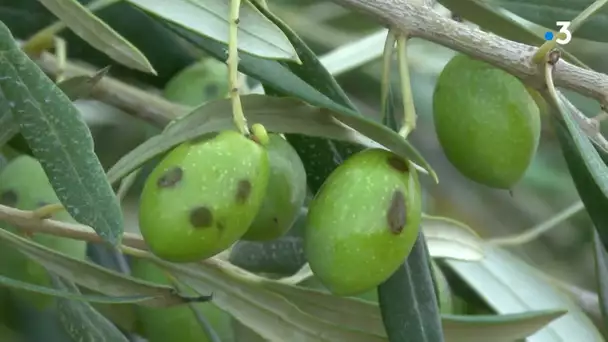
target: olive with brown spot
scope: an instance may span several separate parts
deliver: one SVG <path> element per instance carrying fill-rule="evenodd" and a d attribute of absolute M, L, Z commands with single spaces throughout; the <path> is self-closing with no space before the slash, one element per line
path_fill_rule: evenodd
<path fill-rule="evenodd" d="M 141 195 L 139 217 L 141 234 L 152 252 L 160 258 L 174 262 L 193 262 L 210 257 L 226 249 L 243 236 L 253 221 L 262 203 L 269 179 L 269 167 L 268 154 L 264 148 L 236 131 L 224 131 L 214 137 L 196 144 L 186 142 L 173 149 L 157 166 L 146 181 Z"/>
<path fill-rule="evenodd" d="M 269 141 L 264 147 L 268 150 L 270 170 L 269 182 L 262 206 L 254 221 L 242 239 L 253 241 L 265 241 L 275 239 L 283 235 L 288 231 L 295 221 L 305 200 L 307 188 L 306 179 L 306 172 L 303 164 L 297 152 L 284 138 L 277 134 L 269 134 Z"/>
<path fill-rule="evenodd" d="M 335 170 L 326 180 L 310 204 L 305 231 L 304 248 L 307 259 L 314 274 L 333 294 L 343 296 L 353 296 L 372 290 L 387 279 L 407 258 L 417 238 L 421 221 L 421 191 L 417 173 L 414 168 L 406 166 L 410 163 L 387 150 L 377 149 L 368 149 L 353 155 Z"/>

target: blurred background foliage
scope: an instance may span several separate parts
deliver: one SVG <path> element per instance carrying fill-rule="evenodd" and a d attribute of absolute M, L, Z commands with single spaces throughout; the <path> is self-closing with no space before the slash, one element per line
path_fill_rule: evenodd
<path fill-rule="evenodd" d="M 437 76 L 454 52 L 449 49 L 414 38 L 409 44 L 409 62 L 419 126 L 409 138 L 439 174 L 440 184 L 433 184 L 428 177 L 423 177 L 424 185 L 425 213 L 457 219 L 471 226 L 484 238 L 493 238 L 516 234 L 532 227 L 553 216 L 579 199 L 563 159 L 559 145 L 548 121 L 544 119 L 541 141 L 536 158 L 521 182 L 509 192 L 490 189 L 472 182 L 460 175 L 446 159 L 436 138 L 432 120 L 432 96 Z M 158 72 L 157 77 L 126 69 L 118 65 L 67 30 L 60 33 L 68 42 L 68 57 L 73 61 L 83 61 L 98 68 L 111 65 L 110 75 L 152 91 L 160 92 L 170 78 L 204 55 L 128 4 L 121 3 L 99 11 L 98 15 L 142 51 Z M 578 286 L 591 290 L 595 288 L 593 265 L 591 221 L 585 212 L 580 212 L 538 239 L 522 246 L 509 248 L 519 253 L 526 260 L 547 272 Z M 292 27 L 320 57 L 345 43 L 352 42 L 383 29 L 370 18 L 344 9 L 328 1 L 308 0 L 273 0 L 270 4 L 272 11 Z M 106 169 L 157 130 L 117 109 L 93 100 L 78 100 L 77 105 L 82 110 L 93 132 L 99 157 Z M 379 111 L 381 60 L 377 60 L 338 76 L 337 80 L 355 103 L 367 116 L 376 117 Z M 56 20 L 37 0 L 0 0 L 0 18 L 13 32 L 17 38 L 24 39 Z M 568 51 L 597 71 L 608 72 L 608 44 L 589 41 L 575 37 L 567 47 Z M 594 116 L 600 111 L 596 102 L 566 91 L 572 102 L 589 116 Z M 136 229 L 137 197 L 133 196 L 126 203 L 131 209 L 126 212 L 126 230 Z M 400 109 L 397 64 L 393 63 L 395 69 L 392 102 Z M 530 29 L 542 33 L 547 29 L 517 18 Z M 131 192 L 135 194 L 139 191 L 135 186 Z M 11 146 L 20 146 L 14 140 Z M 81 0 L 84 5 L 91 1 Z"/>

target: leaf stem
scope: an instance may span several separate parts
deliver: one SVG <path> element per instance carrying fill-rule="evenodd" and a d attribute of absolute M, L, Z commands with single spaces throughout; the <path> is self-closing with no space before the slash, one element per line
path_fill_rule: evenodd
<path fill-rule="evenodd" d="M 383 64 L 381 84 L 381 119 L 383 122 L 388 114 L 388 99 L 389 91 L 391 83 L 390 73 L 392 64 L 393 53 L 395 45 L 396 38 L 396 34 L 393 30 L 389 30 L 387 34 L 384 46 L 383 55 Z"/>
<path fill-rule="evenodd" d="M 238 33 L 239 15 L 241 0 L 230 0 L 230 19 L 228 53 L 227 65 L 229 69 L 230 95 L 232 103 L 232 108 L 234 123 L 242 134 L 249 135 L 249 130 L 247 126 L 247 122 L 243 112 L 239 94 L 238 63 Z"/>
<path fill-rule="evenodd" d="M 414 103 L 409 72 L 409 68 L 407 58 L 407 50 L 406 45 L 409 38 L 408 34 L 399 34 L 397 38 L 398 63 L 400 76 L 403 106 L 404 108 L 403 124 L 399 132 L 399 134 L 405 138 L 415 129 L 417 116 Z"/>
<path fill-rule="evenodd" d="M 572 20 L 569 29 L 570 33 L 573 35 L 576 30 L 582 26 L 586 20 L 602 8 L 608 1 L 608 0 L 596 0 L 584 10 L 576 17 Z"/>

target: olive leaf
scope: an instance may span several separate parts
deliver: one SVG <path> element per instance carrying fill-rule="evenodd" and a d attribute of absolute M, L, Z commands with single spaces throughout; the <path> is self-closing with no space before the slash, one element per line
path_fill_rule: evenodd
<path fill-rule="evenodd" d="M 200 293 L 214 292 L 213 303 L 235 317 L 238 321 L 269 341 L 283 341 L 299 339 L 299 341 L 359 341 L 372 342 L 377 341 L 388 342 L 377 304 L 356 298 L 334 296 L 326 292 L 286 284 L 252 274 L 217 258 L 211 258 L 199 263 L 190 265 L 169 263 L 149 255 L 150 260 L 169 272 L 177 278 Z M 534 311 L 522 314 L 487 316 L 464 316 L 446 315 L 441 317 L 446 342 L 487 342 L 487 336 L 493 336 L 493 342 L 510 342 L 530 336 L 558 317 L 564 314 L 564 310 L 550 310 L 548 311 Z"/>
<path fill-rule="evenodd" d="M 126 0 L 131 4 L 153 15 L 180 26 L 195 33 L 223 43 L 228 43 L 230 1 L 204 0 L 173 0 L 168 8 L 164 0 Z M 248 1 L 244 0 L 241 4 L 239 16 L 238 39 L 237 43 L 239 50 L 246 52 L 259 57 L 273 59 L 284 59 L 299 62 L 298 54 L 283 33 L 266 18 Z"/>
<path fill-rule="evenodd" d="M 124 297 L 131 297 L 133 302 L 143 306 L 160 307 L 177 305 L 195 301 L 206 301 L 209 297 L 203 296 L 192 298 L 180 295 L 173 287 L 163 286 L 131 277 L 102 267 L 90 262 L 77 259 L 56 251 L 14 234 L 4 229 L 0 229 L 0 238 L 34 261 L 46 268 L 49 272 L 74 282 L 79 285 L 109 296 Z M 70 298 L 78 298 L 73 293 Z M 124 298 L 118 302 L 125 302 Z M 29 289 L 35 288 L 29 285 Z M 26 291 L 28 288 L 23 287 Z"/>
<path fill-rule="evenodd" d="M 262 123 L 270 131 L 284 133 L 298 133 L 342 141 L 348 141 L 371 147 L 386 148 L 401 156 L 420 162 L 410 145 L 397 134 L 389 129 L 363 117 L 350 116 L 320 108 L 316 108 L 293 98 L 278 98 L 261 95 L 246 95 L 241 97 L 242 105 L 250 123 Z M 207 102 L 189 114 L 175 120 L 164 129 L 163 133 L 148 140 L 120 159 L 108 172 L 107 176 L 111 183 L 115 183 L 135 170 L 152 158 L 169 150 L 180 143 L 206 134 L 223 130 L 233 129 L 234 124 L 230 115 L 231 111 L 231 103 L 229 99 L 222 99 Z"/>
<path fill-rule="evenodd" d="M 93 227 L 103 239 L 112 244 L 119 244 L 123 231 L 123 217 L 121 209 L 110 185 L 105 177 L 103 168 L 95 154 L 91 133 L 74 105 L 25 53 L 19 49 L 9 30 L 4 24 L 0 22 L 0 48 L 2 53 L 0 57 L 0 89 L 2 93 L 2 102 L 8 103 L 13 118 L 19 125 L 20 131 L 34 155 L 41 163 L 58 197 L 68 212 L 79 222 Z"/>
<path fill-rule="evenodd" d="M 39 0 L 47 9 L 60 19 L 64 24 L 85 41 L 100 51 L 101 51 L 116 61 L 131 68 L 156 75 L 156 72 L 150 63 L 146 58 L 139 50 L 101 20 L 88 9 L 76 0 Z"/>
<path fill-rule="evenodd" d="M 411 252 L 405 261 L 390 277 L 377 287 L 378 299 L 383 324 L 390 342 L 396 342 L 410 339 L 422 342 L 441 342 L 445 341 L 440 320 L 439 308 L 429 256 L 424 235 L 420 232 Z"/>
<path fill-rule="evenodd" d="M 495 311 L 499 314 L 509 314 L 542 310 L 568 311 L 559 320 L 540 330 L 530 339 L 531 342 L 546 341 L 595 341 L 599 342 L 603 340 L 600 333 L 587 316 L 583 313 L 578 305 L 543 276 L 543 273 L 507 251 L 485 244 L 484 249 L 484 259 L 476 262 L 468 262 L 446 259 L 445 263 Z"/>
<path fill-rule="evenodd" d="M 556 31 L 560 28 L 556 27 L 556 21 L 570 21 L 592 4 L 596 0 L 574 0 L 562 1 L 540 0 L 531 1 L 513 0 L 490 0 L 490 2 L 499 5 L 505 9 L 527 20 Z M 605 33 L 608 29 L 608 8 L 600 9 L 597 14 L 587 19 L 583 25 L 576 32 L 576 36 L 585 39 L 601 42 L 608 42 L 608 38 Z"/>
<path fill-rule="evenodd" d="M 61 298 L 57 300 L 57 314 L 66 331 L 75 341 L 124 342 L 130 341 L 120 331 L 117 327 L 89 304 L 85 302 L 78 302 Z M 54 286 L 59 289 L 76 294 L 81 293 L 74 283 L 53 275 L 51 279 Z"/>

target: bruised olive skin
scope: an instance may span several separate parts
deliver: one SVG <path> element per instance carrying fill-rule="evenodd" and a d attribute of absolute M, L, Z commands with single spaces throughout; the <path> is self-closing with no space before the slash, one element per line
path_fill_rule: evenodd
<path fill-rule="evenodd" d="M 435 128 L 440 144 L 448 159 L 461 174 L 474 181 L 492 188 L 509 189 L 523 177 L 536 152 L 540 135 L 540 115 L 539 108 L 534 98 L 519 79 L 484 62 L 459 54 L 451 59 L 442 71 L 438 79 L 433 97 L 433 111 Z"/>
<path fill-rule="evenodd" d="M 326 180 L 310 205 L 305 230 L 304 248 L 307 259 L 314 274 L 325 287 L 335 295 L 346 296 L 358 295 L 374 288 L 384 281 L 403 263 L 416 241 L 421 220 L 421 198 L 419 180 L 416 172 L 409 162 L 389 151 L 378 149 L 368 149 L 353 155 L 335 170 Z"/>
<path fill-rule="evenodd" d="M 9 162 L 0 173 L 0 204 L 23 210 L 35 210 L 45 205 L 61 203 L 50 183 L 42 166 L 38 160 L 28 155 L 20 155 Z M 52 287 L 50 276 L 44 267 L 24 255 L 20 252 L 4 242 L 0 242 L 0 273 L 14 279 L 42 286 Z M 36 233 L 30 236 L 33 241 L 44 246 L 78 259 L 86 259 L 86 242 L 44 234 Z M 53 297 L 27 291 L 23 291 L 16 289 L 9 289 L 13 294 L 40 309 L 45 308 L 53 302 Z M 52 214 L 52 219 L 70 223 L 77 223 L 66 210 Z M 17 235 L 23 235 L 24 231 L 6 224 L 1 227 Z"/>
<path fill-rule="evenodd" d="M 295 150 L 287 141 L 277 134 L 269 134 L 269 142 L 265 145 L 269 158 L 270 175 L 266 193 L 262 206 L 250 228 L 242 238 L 243 240 L 260 241 L 273 240 L 285 234 L 293 224 L 299 213 L 306 197 L 306 174 L 303 163 Z"/>
<path fill-rule="evenodd" d="M 213 137 L 203 140 L 199 139 L 181 144 L 173 150 L 160 162 L 147 179 L 141 195 L 139 217 L 141 234 L 152 252 L 160 258 L 175 262 L 192 262 L 210 257 L 228 248 L 245 234 L 259 210 L 265 194 L 269 176 L 269 165 L 267 152 L 264 147 L 235 131 L 224 131 Z"/>

